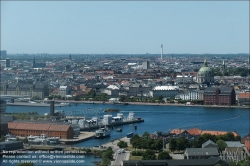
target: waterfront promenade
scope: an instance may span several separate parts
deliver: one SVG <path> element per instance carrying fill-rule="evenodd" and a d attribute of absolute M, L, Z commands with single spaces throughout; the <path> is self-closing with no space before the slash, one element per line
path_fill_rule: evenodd
<path fill-rule="evenodd" d="M 126 103 L 130 105 L 142 105 L 159 106 L 175 106 L 192 107 L 201 107 L 218 108 L 239 108 L 250 109 L 250 106 L 235 106 L 219 105 L 190 105 L 175 103 L 166 103 L 168 102 L 162 103 L 158 103 L 142 102 L 125 102 L 117 103 L 115 104 L 110 102 L 96 101 L 81 101 L 65 100 L 55 100 L 55 102 L 65 102 L 75 104 L 106 104 L 121 105 Z"/>

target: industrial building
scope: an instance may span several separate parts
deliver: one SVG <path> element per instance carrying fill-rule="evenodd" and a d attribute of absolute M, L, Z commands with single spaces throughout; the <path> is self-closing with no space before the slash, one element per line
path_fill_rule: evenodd
<path fill-rule="evenodd" d="M 49 137 L 58 137 L 66 139 L 72 139 L 74 134 L 74 130 L 73 129 L 70 125 L 58 124 L 47 124 L 49 123 L 44 124 L 40 123 L 41 124 L 36 123 L 22 122 L 8 122 L 8 125 L 9 133 L 17 136 L 26 137 L 32 135 L 38 136 L 42 134 L 46 134 Z"/>

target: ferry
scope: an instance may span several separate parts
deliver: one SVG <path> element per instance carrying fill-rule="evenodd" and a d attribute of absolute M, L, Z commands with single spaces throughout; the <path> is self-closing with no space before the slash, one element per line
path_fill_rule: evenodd
<path fill-rule="evenodd" d="M 61 102 L 63 103 L 58 104 L 61 106 L 69 106 L 71 104 L 67 103 Z"/>
<path fill-rule="evenodd" d="M 95 138 L 100 138 L 109 137 L 111 133 L 109 129 L 107 129 L 109 128 L 105 126 L 104 128 L 101 128 L 95 131 Z"/>

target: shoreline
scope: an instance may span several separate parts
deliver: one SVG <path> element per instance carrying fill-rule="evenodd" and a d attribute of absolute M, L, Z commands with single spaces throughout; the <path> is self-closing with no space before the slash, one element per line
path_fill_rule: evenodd
<path fill-rule="evenodd" d="M 125 103 L 128 103 L 128 105 L 142 105 L 159 106 L 174 106 L 191 107 L 199 107 L 216 108 L 235 108 L 250 109 L 250 106 L 231 106 L 215 105 L 189 105 L 183 104 L 167 103 L 156 103 L 134 102 L 128 102 L 114 103 L 99 101 L 78 101 L 62 100 L 55 100 L 55 102 L 65 102 L 75 104 L 103 104 L 120 105 L 125 105 Z"/>

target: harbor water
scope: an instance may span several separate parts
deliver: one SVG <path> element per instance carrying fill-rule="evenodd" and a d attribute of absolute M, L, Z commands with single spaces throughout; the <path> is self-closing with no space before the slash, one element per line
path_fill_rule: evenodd
<path fill-rule="evenodd" d="M 103 144 L 118 138 L 125 137 L 127 133 L 132 132 L 139 134 L 143 134 L 146 131 L 150 133 L 157 131 L 167 132 L 175 128 L 183 129 L 187 129 L 196 127 L 202 130 L 206 130 L 231 131 L 235 131 L 243 137 L 249 133 L 250 133 L 249 124 L 250 117 L 249 114 L 250 113 L 249 109 L 235 108 L 203 107 L 185 106 L 187 107 L 179 106 L 167 106 L 157 105 L 153 106 L 149 105 L 125 105 L 103 104 L 72 104 L 69 106 L 59 108 L 55 108 L 55 110 L 63 110 L 66 114 L 71 115 L 94 117 L 98 116 L 101 117 L 107 113 L 103 112 L 105 109 L 110 108 L 119 109 L 121 114 L 123 112 L 124 117 L 128 116 L 129 112 L 134 112 L 134 117 L 139 117 L 144 119 L 145 121 L 141 123 L 129 124 L 121 126 L 114 126 L 112 130 L 110 127 L 111 132 L 111 136 L 106 138 L 100 139 L 92 139 L 82 142 L 73 145 L 83 147 L 91 147 Z M 7 106 L 6 113 L 31 112 L 37 111 L 40 115 L 44 115 L 45 113 L 49 113 L 49 107 L 39 107 L 11 106 Z M 116 129 L 118 128 L 122 128 L 122 132 L 117 132 Z M 114 116 L 118 113 L 108 113 Z M 89 162 L 90 160 L 85 162 Z"/>

